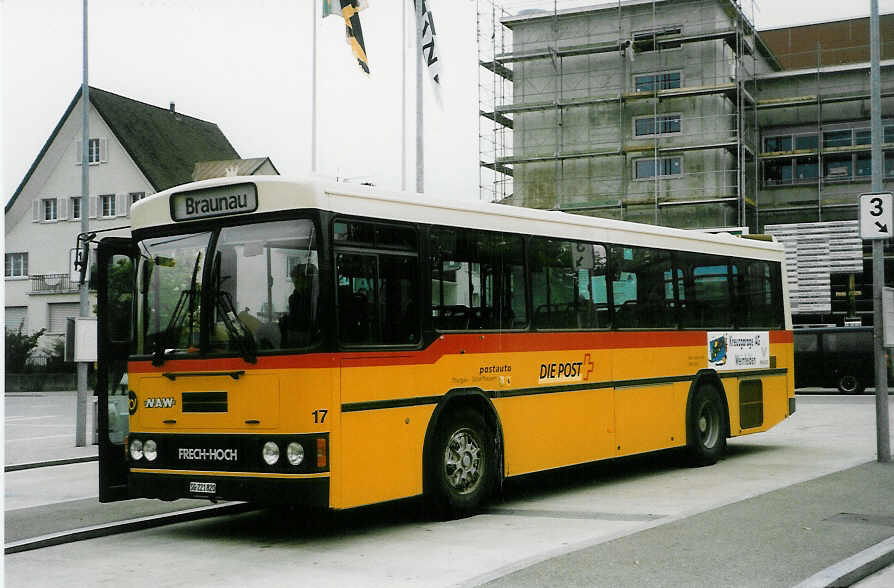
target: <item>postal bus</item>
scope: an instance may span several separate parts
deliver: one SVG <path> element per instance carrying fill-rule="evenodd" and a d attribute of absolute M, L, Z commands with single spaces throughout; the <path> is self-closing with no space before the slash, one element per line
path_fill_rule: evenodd
<path fill-rule="evenodd" d="M 239 177 L 203 181 L 169 189 L 133 204 L 131 236 L 98 239 L 96 282 L 98 290 L 100 444 L 101 501 L 147 496 L 167 500 L 184 497 L 318 505 L 340 509 L 423 495 L 447 517 L 475 512 L 506 477 L 669 448 L 683 448 L 696 466 L 715 463 L 729 438 L 768 430 L 794 413 L 793 340 L 781 245 L 769 242 L 472 201 L 441 201 L 369 187 L 265 177 Z"/>

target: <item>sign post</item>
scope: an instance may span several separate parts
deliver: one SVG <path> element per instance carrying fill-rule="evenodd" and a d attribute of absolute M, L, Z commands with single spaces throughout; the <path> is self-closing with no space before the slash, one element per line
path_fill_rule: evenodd
<path fill-rule="evenodd" d="M 894 196 L 890 193 L 877 192 L 860 195 L 860 227 L 861 239 L 872 240 L 873 260 L 873 292 L 875 379 L 877 412 L 877 458 L 879 462 L 890 462 L 889 423 L 887 405 L 888 396 L 887 373 L 887 356 L 885 348 L 885 313 L 883 301 L 884 281 L 884 267 L 883 256 L 884 240 L 890 238 L 894 227 Z"/>

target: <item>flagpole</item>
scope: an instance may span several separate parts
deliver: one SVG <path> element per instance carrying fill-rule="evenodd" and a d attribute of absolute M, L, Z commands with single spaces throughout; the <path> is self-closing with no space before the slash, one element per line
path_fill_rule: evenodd
<path fill-rule="evenodd" d="M 416 20 L 417 33 L 416 38 L 416 134 L 416 189 L 418 193 L 424 192 L 424 133 L 423 116 L 422 57 L 422 53 L 419 26 L 419 15 L 421 11 L 421 0 L 415 0 Z"/>
<path fill-rule="evenodd" d="M 406 20 L 406 10 L 407 6 L 404 2 L 400 2 L 402 13 L 402 34 L 401 43 L 402 65 L 401 104 L 401 191 L 407 190 L 407 171 L 406 158 L 407 152 L 406 129 L 406 80 L 407 68 L 406 63 L 407 43 Z"/>
<path fill-rule="evenodd" d="M 317 174 L 317 71 L 317 22 L 316 5 L 319 0 L 312 0 L 312 42 L 313 46 L 312 53 L 312 114 L 311 137 L 311 175 Z"/>
<path fill-rule="evenodd" d="M 83 0 L 83 39 L 81 105 L 82 109 L 81 163 L 81 177 L 80 220 L 81 232 L 86 234 L 89 230 L 89 213 L 90 209 L 89 186 L 89 106 L 90 102 L 88 76 L 88 0 Z M 77 363 L 77 380 L 76 421 L 75 441 L 76 447 L 85 447 L 87 442 L 87 412 L 88 364 L 82 361 Z M 88 282 L 85 277 L 79 286 L 79 317 L 90 317 L 90 310 Z M 87 276 L 83 270 L 80 275 Z"/>

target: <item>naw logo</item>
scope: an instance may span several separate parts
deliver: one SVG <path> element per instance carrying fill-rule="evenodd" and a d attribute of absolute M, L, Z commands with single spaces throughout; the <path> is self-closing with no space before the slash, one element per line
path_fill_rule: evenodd
<path fill-rule="evenodd" d="M 175 399 L 172 397 L 162 397 L 158 398 L 146 398 L 144 401 L 144 408 L 150 409 L 153 408 L 171 408 L 175 406 Z"/>

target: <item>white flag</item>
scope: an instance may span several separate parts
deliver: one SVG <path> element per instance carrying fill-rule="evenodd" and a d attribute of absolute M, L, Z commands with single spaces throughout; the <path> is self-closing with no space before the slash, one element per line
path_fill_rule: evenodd
<path fill-rule="evenodd" d="M 436 98 L 440 104 L 440 74 L 441 66 L 437 44 L 436 32 L 432 14 L 426 5 L 426 0 L 413 0 L 415 8 L 417 27 L 417 44 L 420 49 L 423 61 L 427 66 L 434 84 Z"/>

